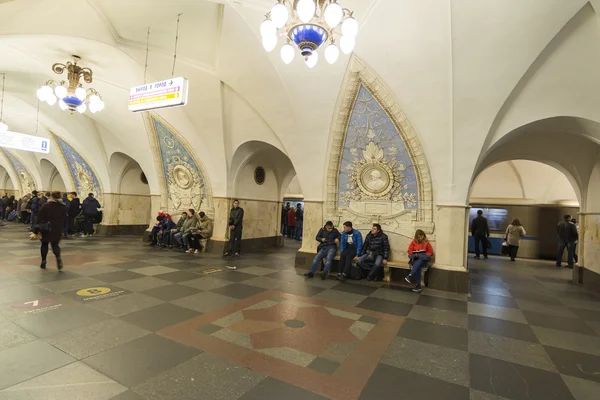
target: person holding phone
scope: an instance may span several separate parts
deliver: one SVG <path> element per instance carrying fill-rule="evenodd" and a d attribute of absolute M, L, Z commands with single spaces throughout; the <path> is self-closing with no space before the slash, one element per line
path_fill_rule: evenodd
<path fill-rule="evenodd" d="M 419 292 L 422 290 L 421 285 L 421 273 L 422 267 L 430 262 L 433 255 L 433 249 L 423 230 L 417 229 L 414 238 L 408 248 L 409 263 L 413 265 L 410 274 L 404 279 L 410 284 L 414 280 L 416 281 L 416 285 L 413 289 L 414 292 Z"/>

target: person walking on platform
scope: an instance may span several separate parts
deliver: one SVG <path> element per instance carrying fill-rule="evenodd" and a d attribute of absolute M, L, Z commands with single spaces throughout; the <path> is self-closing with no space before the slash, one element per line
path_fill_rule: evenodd
<path fill-rule="evenodd" d="M 507 228 L 505 234 L 505 241 L 507 242 L 509 249 L 509 254 L 512 262 L 514 262 L 520 245 L 520 239 L 526 235 L 526 231 L 521 224 L 518 218 L 515 218 Z"/>
<path fill-rule="evenodd" d="M 41 269 L 46 269 L 46 260 L 50 244 L 53 252 L 56 257 L 58 270 L 62 270 L 63 266 L 63 262 L 61 256 L 61 250 L 59 246 L 65 222 L 67 218 L 67 208 L 59 201 L 61 197 L 58 191 L 51 192 L 50 198 L 46 204 L 40 208 L 37 218 L 36 233 L 41 233 Z"/>
<path fill-rule="evenodd" d="M 576 225 L 572 221 L 572 217 L 570 214 L 566 214 L 563 221 L 560 222 L 557 227 L 558 241 L 558 251 L 556 261 L 556 266 L 560 268 L 565 247 L 567 250 L 567 267 L 572 269 L 573 267 L 575 243 L 578 239 L 578 234 Z"/>
<path fill-rule="evenodd" d="M 483 217 L 483 211 L 478 209 L 477 216 L 473 220 L 470 227 L 471 233 L 474 239 L 475 253 L 475 258 L 480 260 L 480 243 L 483 248 L 483 253 L 484 259 L 488 259 L 488 239 L 490 235 L 487 218 Z"/>

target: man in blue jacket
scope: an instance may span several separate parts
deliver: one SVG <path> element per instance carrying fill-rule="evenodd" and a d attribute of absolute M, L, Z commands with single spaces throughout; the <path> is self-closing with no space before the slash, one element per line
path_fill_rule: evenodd
<path fill-rule="evenodd" d="M 352 261 L 359 260 L 357 255 L 361 253 L 363 241 L 361 231 L 354 230 L 351 221 L 348 221 L 343 224 L 343 231 L 341 235 L 340 250 L 340 257 L 338 265 L 339 272 L 338 273 L 338 279 L 344 281 L 350 274 L 350 270 L 352 267 Z"/>
<path fill-rule="evenodd" d="M 96 198 L 95 200 L 93 193 L 89 193 L 87 198 L 83 201 L 82 206 L 84 217 L 84 227 L 82 237 L 92 236 L 94 231 L 93 226 L 94 219 L 98 213 L 98 209 L 102 207 Z"/>
<path fill-rule="evenodd" d="M 309 278 L 313 278 L 316 271 L 322 260 L 326 258 L 325 268 L 321 274 L 321 279 L 326 279 L 330 270 L 333 260 L 337 251 L 337 245 L 339 242 L 340 234 L 338 230 L 333 227 L 333 222 L 327 221 L 324 227 L 320 229 L 315 239 L 319 244 L 316 255 L 313 261 L 310 271 L 303 275 Z"/>

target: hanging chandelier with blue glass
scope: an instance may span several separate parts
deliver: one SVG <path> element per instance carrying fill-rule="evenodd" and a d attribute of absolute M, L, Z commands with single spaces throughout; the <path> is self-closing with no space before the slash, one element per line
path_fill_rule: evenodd
<path fill-rule="evenodd" d="M 336 0 L 278 0 L 277 4 L 268 13 L 260 28 L 263 46 L 268 52 L 274 51 L 280 37 L 284 37 L 285 43 L 281 48 L 280 53 L 282 59 L 285 64 L 290 64 L 295 57 L 296 50 L 298 49 L 308 67 L 313 68 L 318 62 L 318 49 L 327 44 L 324 53 L 326 61 L 331 64 L 335 63 L 340 55 L 340 50 L 345 54 L 349 54 L 353 51 L 358 30 L 358 23 L 353 16 L 353 12 L 341 7 Z M 336 36 L 340 36 L 338 48 L 336 41 Z"/>

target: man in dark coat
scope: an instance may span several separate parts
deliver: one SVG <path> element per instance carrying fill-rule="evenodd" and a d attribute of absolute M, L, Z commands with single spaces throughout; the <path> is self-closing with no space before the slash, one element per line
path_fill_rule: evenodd
<path fill-rule="evenodd" d="M 78 197 L 76 192 L 71 192 L 71 200 L 68 206 L 68 212 L 69 224 L 68 222 L 69 230 L 69 234 L 75 234 L 75 218 L 80 214 L 81 210 L 81 203 Z"/>
<path fill-rule="evenodd" d="M 483 217 L 483 211 L 478 209 L 477 216 L 472 221 L 470 229 L 471 233 L 474 238 L 475 252 L 475 258 L 478 259 L 480 258 L 480 242 L 483 249 L 483 253 L 484 259 L 488 259 L 488 239 L 490 235 L 487 218 Z"/>
<path fill-rule="evenodd" d="M 324 227 L 320 229 L 315 238 L 315 239 L 319 244 L 317 248 L 317 253 L 312 263 L 310 270 L 303 275 L 309 278 L 313 278 L 318 268 L 321 264 L 323 259 L 325 259 L 325 266 L 321 275 L 321 279 L 326 279 L 329 273 L 333 260 L 337 251 L 337 246 L 339 243 L 340 233 L 334 226 L 332 221 L 327 221 Z"/>
<path fill-rule="evenodd" d="M 230 235 L 227 253 L 226 251 L 225 256 L 233 255 L 238 257 L 241 249 L 241 244 L 243 224 L 244 212 L 243 208 L 239 207 L 239 200 L 235 199 L 233 203 L 233 207 L 230 211 L 230 215 L 228 223 L 230 231 Z"/>
<path fill-rule="evenodd" d="M 48 252 L 48 245 L 51 244 L 52 249 L 57 261 L 57 267 L 60 271 L 63 267 L 59 243 L 62 235 L 62 231 L 67 215 L 67 211 L 66 206 L 59 202 L 60 196 L 60 192 L 56 191 L 51 193 L 51 198 L 40 210 L 38 216 L 38 226 L 48 228 L 42 232 L 41 245 L 41 255 L 42 261 L 40 267 L 46 269 L 46 259 Z M 49 226 L 44 226 L 47 222 Z"/>
<path fill-rule="evenodd" d="M 564 216 L 564 220 L 559 223 L 557 227 L 557 232 L 559 240 L 558 243 L 558 250 L 556 262 L 556 267 L 561 267 L 561 263 L 565 247 L 567 250 L 567 267 L 572 269 L 574 257 L 575 243 L 578 239 L 578 233 L 576 225 L 572 221 L 572 216 L 568 214 Z"/>
<path fill-rule="evenodd" d="M 97 215 L 99 211 L 98 210 L 101 206 L 97 199 L 95 199 L 93 193 L 89 193 L 87 198 L 83 201 L 82 208 L 84 216 L 84 227 L 82 237 L 92 236 L 94 231 L 93 226 L 94 220 Z"/>
<path fill-rule="evenodd" d="M 382 271 L 383 266 L 387 265 L 390 254 L 390 249 L 389 240 L 386 234 L 382 232 L 380 224 L 373 224 L 371 231 L 366 237 L 362 248 L 361 255 L 356 264 L 363 270 L 369 270 L 367 280 L 378 280 L 383 276 Z"/>

